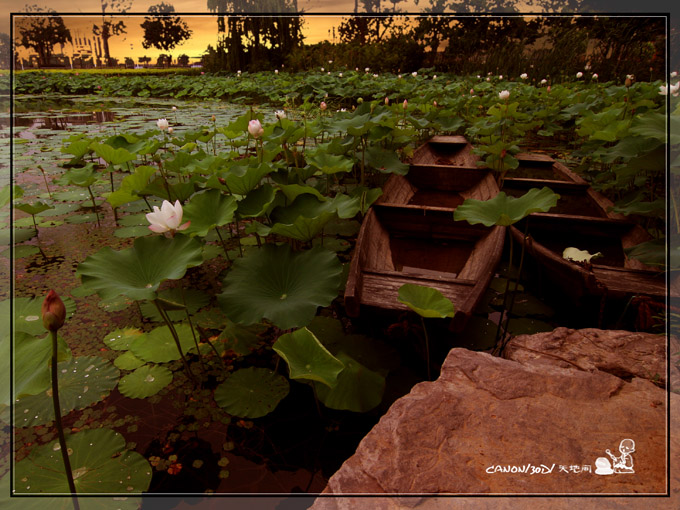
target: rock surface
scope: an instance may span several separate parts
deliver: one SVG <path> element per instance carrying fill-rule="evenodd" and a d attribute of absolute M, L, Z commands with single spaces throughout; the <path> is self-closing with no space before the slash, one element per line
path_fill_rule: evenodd
<path fill-rule="evenodd" d="M 427 494 L 488 495 L 539 494 L 660 495 L 667 494 L 666 392 L 648 379 L 660 381 L 656 374 L 666 375 L 664 337 L 597 330 L 572 331 L 561 328 L 552 333 L 517 338 L 507 349 L 508 360 L 462 349 L 451 349 L 437 381 L 417 384 L 410 393 L 397 401 L 328 483 L 325 495 L 396 494 L 392 497 L 319 497 L 311 508 L 315 510 L 370 508 L 374 509 L 505 508 L 564 508 L 591 503 L 598 508 L 680 508 L 680 477 L 676 471 L 672 477 L 672 499 L 626 498 L 514 498 L 428 497 Z M 606 449 L 620 457 L 619 445 L 626 437 L 635 440 L 633 473 L 595 474 L 598 457 L 609 458 Z M 680 458 L 679 419 L 674 419 L 671 437 L 671 463 L 675 466 Z M 544 473 L 500 472 L 528 466 Z M 680 397 L 673 394 L 676 416 Z"/>

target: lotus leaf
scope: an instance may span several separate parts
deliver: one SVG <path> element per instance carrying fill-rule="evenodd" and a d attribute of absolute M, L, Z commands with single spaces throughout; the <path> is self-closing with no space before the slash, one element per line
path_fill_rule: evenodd
<path fill-rule="evenodd" d="M 235 323 L 225 318 L 226 324 L 223 330 L 215 342 L 213 342 L 219 353 L 229 350 L 241 356 L 248 355 L 263 339 L 260 335 L 266 328 L 259 324 L 255 324 L 248 326 L 243 326 Z"/>
<path fill-rule="evenodd" d="M 2 363 L 8 365 L 4 368 L 9 376 L 10 372 L 10 362 L 14 359 L 14 395 L 18 398 L 28 395 L 35 395 L 48 389 L 51 385 L 50 363 L 52 354 L 52 343 L 51 336 L 37 337 L 21 332 L 16 332 L 14 336 L 14 356 L 9 356 L 9 342 L 6 336 L 3 340 L 3 346 L 6 342 L 8 356 L 2 359 Z M 58 362 L 65 361 L 71 357 L 70 349 L 62 337 L 58 337 Z"/>
<path fill-rule="evenodd" d="M 387 150 L 377 146 L 373 146 L 366 150 L 365 156 L 367 164 L 383 173 L 388 173 L 400 175 L 406 175 L 409 170 L 409 165 L 402 163 L 397 154 L 393 151 Z"/>
<path fill-rule="evenodd" d="M 328 351 L 312 332 L 306 328 L 302 328 L 294 332 L 285 334 L 279 337 L 272 347 L 288 364 L 291 379 L 302 379 L 320 382 L 331 388 L 336 385 L 338 374 L 343 370 L 344 365 Z"/>
<path fill-rule="evenodd" d="M 423 317 L 428 318 L 452 318 L 455 313 L 454 304 L 436 289 L 429 287 L 412 284 L 405 284 L 399 288 L 398 296 L 398 300 Z"/>
<path fill-rule="evenodd" d="M 328 306 L 337 295 L 342 271 L 342 265 L 335 254 L 317 247 L 301 253 L 293 253 L 288 245 L 277 246 L 267 245 L 243 258 L 235 261 L 231 270 L 224 279 L 225 291 L 218 296 L 218 301 L 225 312 L 235 323 L 252 324 L 266 318 L 282 329 L 286 329 L 305 326 L 312 320 L 319 306 Z"/>
<path fill-rule="evenodd" d="M 183 277 L 187 268 L 199 265 L 203 262 L 201 244 L 194 238 L 179 235 L 173 238 L 158 236 L 136 238 L 133 247 L 116 252 L 107 246 L 95 254 L 87 257 L 78 267 L 76 274 L 81 277 L 84 290 L 94 290 L 104 299 L 112 298 L 123 295 L 135 300 L 153 299 L 157 297 L 156 292 L 161 282 L 167 279 L 178 279 Z"/>
<path fill-rule="evenodd" d="M 318 398 L 325 406 L 334 409 L 358 412 L 367 412 L 380 404 L 385 388 L 385 378 L 379 374 L 367 368 L 342 351 L 336 354 L 336 358 L 346 366 L 338 377 L 337 384 L 332 389 L 325 385 L 317 382 L 313 383 Z"/>
<path fill-rule="evenodd" d="M 126 350 L 126 352 L 117 357 L 114 361 L 114 365 L 118 368 L 122 370 L 134 370 L 146 364 L 145 362 L 136 357 L 132 352 Z"/>
<path fill-rule="evenodd" d="M 226 182 L 226 186 L 231 193 L 239 195 L 246 195 L 255 188 L 256 188 L 264 176 L 270 173 L 273 169 L 271 165 L 266 163 L 262 163 L 255 166 L 245 166 L 235 165 L 230 168 L 229 172 L 223 174 L 222 176 Z"/>
<path fill-rule="evenodd" d="M 186 319 L 186 312 L 184 306 L 186 304 L 186 309 L 191 315 L 208 304 L 211 298 L 204 292 L 194 289 L 171 288 L 158 292 L 160 303 L 169 316 L 170 320 L 174 322 L 181 321 Z M 144 317 L 157 322 L 164 321 L 155 305 L 149 302 L 145 302 L 140 305 Z M 217 247 L 222 254 L 222 249 Z"/>
<path fill-rule="evenodd" d="M 47 210 L 54 207 L 54 206 L 46 204 L 40 201 L 33 203 L 24 203 L 16 204 L 14 207 L 28 214 L 35 215 L 39 213 Z"/>
<path fill-rule="evenodd" d="M 204 192 L 193 195 L 190 200 L 183 208 L 185 221 L 192 221 L 189 227 L 184 233 L 191 235 L 206 236 L 210 229 L 232 223 L 237 206 L 236 199 L 232 196 L 225 196 L 218 190 L 209 190 Z"/>
<path fill-rule="evenodd" d="M 146 334 L 137 337 L 130 343 L 130 351 L 137 357 L 148 362 L 159 363 L 163 363 L 177 360 L 181 357 L 176 344 L 170 331 L 167 325 L 156 328 Z M 182 351 L 185 353 L 195 347 L 194 339 L 191 328 L 188 324 L 179 324 L 174 326 L 178 335 Z"/>
<path fill-rule="evenodd" d="M 96 154 L 110 164 L 115 165 L 120 165 L 129 161 L 135 160 L 137 156 L 126 149 L 122 147 L 115 149 L 107 144 L 101 144 L 94 142 L 89 146 Z"/>
<path fill-rule="evenodd" d="M 472 224 L 480 223 L 488 227 L 495 225 L 509 226 L 513 224 L 534 212 L 546 212 L 557 204 L 557 200 L 561 197 L 545 187 L 541 189 L 533 188 L 519 198 L 509 197 L 503 191 L 492 199 L 484 201 L 472 199 L 466 199 L 454 212 L 455 221 L 465 220 Z"/>
<path fill-rule="evenodd" d="M 308 218 L 300 215 L 292 224 L 275 223 L 271 229 L 270 232 L 303 242 L 309 242 L 321 232 L 326 224 L 335 216 L 330 212 L 322 212 L 319 216 L 312 218 Z"/>
<path fill-rule="evenodd" d="M 341 155 L 332 155 L 323 150 L 318 150 L 312 155 L 307 154 L 306 157 L 307 163 L 316 168 L 325 174 L 330 174 L 350 172 L 352 170 L 354 163 L 351 159 Z"/>
<path fill-rule="evenodd" d="M 88 163 L 87 165 L 81 168 L 71 168 L 61 177 L 61 183 L 79 186 L 85 188 L 90 186 L 98 180 L 98 176 L 93 163 Z"/>
<path fill-rule="evenodd" d="M 647 265 L 663 267 L 667 264 L 666 252 L 667 246 L 667 242 L 666 238 L 660 238 L 635 245 L 635 246 L 624 250 L 628 257 L 634 258 Z"/>
<path fill-rule="evenodd" d="M 171 371 L 164 367 L 156 365 L 145 365 L 138 368 L 131 373 L 121 378 L 119 385 L 119 391 L 124 395 L 130 398 L 146 398 L 154 395 L 171 383 L 173 376 Z"/>
<path fill-rule="evenodd" d="M 274 410 L 278 404 L 289 393 L 289 384 L 285 377 L 265 368 L 249 367 L 234 372 L 221 384 L 215 390 L 214 396 L 216 403 L 230 414 L 245 418 L 256 418 L 264 416 Z"/>
<path fill-rule="evenodd" d="M 106 493 L 139 494 L 147 490 L 151 482 L 152 468 L 143 456 L 137 453 L 125 450 L 125 438 L 114 430 L 102 428 L 89 430 L 67 435 L 66 442 L 69 449 L 73 451 L 69 456 L 77 493 Z M 37 447 L 29 455 L 15 466 L 16 493 L 33 493 L 70 494 L 58 441 L 54 441 L 48 444 Z"/>
<path fill-rule="evenodd" d="M 91 356 L 85 356 L 58 363 L 58 377 L 60 402 L 62 415 L 66 415 L 73 410 L 82 409 L 105 398 L 118 383 L 119 371 L 113 364 L 102 358 Z M 15 424 L 19 427 L 27 427 L 45 424 L 54 420 L 53 402 L 50 389 L 39 394 L 22 397 L 15 402 Z"/>
<path fill-rule="evenodd" d="M 266 213 L 270 205 L 274 202 L 278 189 L 265 182 L 263 185 L 253 190 L 242 200 L 238 204 L 238 215 L 243 218 L 251 218 L 262 216 Z"/>

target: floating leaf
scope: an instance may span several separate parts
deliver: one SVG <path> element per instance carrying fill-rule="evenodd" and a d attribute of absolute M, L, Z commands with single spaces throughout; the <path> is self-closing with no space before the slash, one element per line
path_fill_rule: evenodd
<path fill-rule="evenodd" d="M 172 372 L 167 368 L 157 365 L 145 365 L 138 368 L 131 373 L 121 378 L 119 385 L 119 391 L 124 395 L 131 398 L 145 398 L 154 395 L 167 386 L 172 381 L 173 377 Z"/>
<path fill-rule="evenodd" d="M 331 388 L 336 385 L 338 375 L 345 366 L 325 348 L 312 332 L 305 327 L 293 332 L 281 335 L 273 345 L 273 350 L 279 354 L 288 365 L 291 379 L 302 379 L 320 382 Z"/>
<path fill-rule="evenodd" d="M 216 403 L 230 414 L 245 418 L 256 418 L 264 416 L 274 410 L 278 404 L 289 392 L 289 383 L 284 377 L 268 369 L 253 367 L 236 370 L 221 384 L 215 390 L 214 396 Z"/>
<path fill-rule="evenodd" d="M 201 245 L 196 239 L 183 236 L 168 238 L 161 236 L 136 238 L 133 247 L 116 252 L 107 246 L 95 254 L 87 257 L 78 267 L 76 274 L 81 277 L 83 289 L 94 290 L 103 298 L 112 298 L 120 295 L 124 295 L 134 300 L 155 299 L 157 290 L 161 282 L 167 279 L 178 279 L 183 277 L 187 268 L 199 265 L 203 262 Z"/>
<path fill-rule="evenodd" d="M 74 477 L 76 492 L 84 494 L 92 493 L 139 494 L 147 490 L 151 482 L 152 468 L 142 455 L 125 450 L 125 438 L 113 430 L 101 428 L 67 435 L 66 442 L 70 452 L 69 459 Z M 70 494 L 58 440 L 48 444 L 37 447 L 26 458 L 15 465 L 14 478 L 16 482 L 14 489 L 16 493 L 23 494 L 31 493 Z"/>
<path fill-rule="evenodd" d="M 262 341 L 262 337 L 259 336 L 266 328 L 260 324 L 255 324 L 248 326 L 243 326 L 232 322 L 225 317 L 226 325 L 215 342 L 213 342 L 218 352 L 223 352 L 227 350 L 231 350 L 241 356 L 247 355 Z"/>
<path fill-rule="evenodd" d="M 136 357 L 132 352 L 128 351 L 119 356 L 114 360 L 114 365 L 118 368 L 122 370 L 134 370 L 146 364 L 145 362 Z"/>
<path fill-rule="evenodd" d="M 134 339 L 130 345 L 130 351 L 137 357 L 147 362 L 160 363 L 168 362 L 180 359 L 181 357 L 173 337 L 167 325 L 156 328 L 149 332 Z M 175 327 L 183 352 L 185 353 L 193 348 L 195 349 L 194 339 L 191 328 L 188 324 L 177 324 Z"/>
<path fill-rule="evenodd" d="M 19 331 L 38 336 L 44 335 L 47 331 L 43 325 L 41 308 L 45 297 L 25 298 L 27 297 L 17 297 L 13 299 L 14 309 L 14 325 L 15 331 Z M 70 297 L 64 296 L 60 296 L 66 308 L 66 320 L 70 319 L 75 312 L 76 304 Z M 9 317 L 9 311 L 10 301 L 4 301 L 0 303 L 0 316 L 5 317 Z M 6 310 L 7 315 L 3 314 Z"/>
<path fill-rule="evenodd" d="M 342 269 L 342 265 L 335 254 L 317 247 L 304 252 L 292 252 L 288 245 L 277 246 L 267 245 L 241 259 L 236 260 L 231 270 L 224 279 L 225 291 L 218 296 L 218 301 L 225 312 L 233 321 L 244 324 L 252 324 L 260 321 L 265 317 L 282 329 L 287 329 L 304 326 L 312 320 L 319 306 L 328 306 L 337 295 Z"/>
<path fill-rule="evenodd" d="M 73 410 L 82 409 L 105 398 L 118 383 L 119 371 L 113 364 L 102 358 L 89 356 L 72 358 L 58 364 L 58 372 L 59 392 L 62 415 L 66 415 Z M 45 424 L 54 420 L 54 411 L 50 387 L 48 391 L 35 395 L 31 395 L 18 399 L 15 403 L 15 424 L 19 427 L 26 427 Z"/>
<path fill-rule="evenodd" d="M 557 204 L 557 200 L 561 197 L 545 187 L 541 189 L 533 188 L 521 197 L 517 198 L 507 196 L 505 192 L 501 192 L 492 199 L 484 201 L 472 199 L 467 199 L 454 211 L 454 219 L 458 221 L 465 220 L 472 224 L 480 223 L 488 227 L 495 225 L 510 226 L 533 212 L 546 212 Z"/>
<path fill-rule="evenodd" d="M 398 294 L 398 300 L 423 317 L 428 318 L 452 318 L 455 313 L 453 303 L 436 289 L 429 287 L 412 284 L 405 284 L 400 287 Z"/>
<path fill-rule="evenodd" d="M 385 387 L 385 378 L 379 374 L 367 368 L 343 352 L 338 352 L 336 357 L 345 367 L 338 377 L 337 384 L 332 389 L 325 385 L 317 382 L 313 383 L 318 398 L 325 406 L 334 409 L 358 412 L 366 412 L 378 406 L 382 400 Z"/>

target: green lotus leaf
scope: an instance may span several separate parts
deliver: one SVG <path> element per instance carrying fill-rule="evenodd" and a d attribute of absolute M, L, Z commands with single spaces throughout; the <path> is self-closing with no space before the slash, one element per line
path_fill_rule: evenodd
<path fill-rule="evenodd" d="M 411 284 L 403 284 L 398 291 L 398 300 L 423 317 L 428 318 L 452 318 L 455 313 L 454 304 L 436 289 L 430 287 Z"/>
<path fill-rule="evenodd" d="M 381 188 L 370 188 L 359 186 L 353 190 L 350 194 L 351 197 L 359 197 L 359 208 L 362 214 L 366 214 L 368 209 L 383 193 Z"/>
<path fill-rule="evenodd" d="M 15 208 L 32 215 L 35 215 L 39 213 L 54 207 L 52 205 L 48 205 L 41 201 L 37 201 L 33 203 L 23 203 L 15 204 Z"/>
<path fill-rule="evenodd" d="M 105 247 L 95 254 L 87 257 L 78 267 L 76 274 L 81 277 L 83 289 L 96 291 L 102 299 L 112 298 L 123 295 L 135 300 L 153 299 L 157 297 L 156 292 L 161 282 L 167 279 L 178 279 L 183 277 L 187 268 L 199 265 L 203 262 L 201 245 L 196 239 L 185 236 L 170 238 L 159 236 L 136 238 L 133 247 L 117 251 Z"/>
<path fill-rule="evenodd" d="M 341 282 L 342 265 L 335 254 L 317 247 L 304 252 L 293 253 L 288 245 L 277 246 L 267 245 L 241 259 L 235 261 L 231 270 L 224 279 L 225 291 L 217 297 L 220 305 L 230 319 L 237 323 L 252 324 L 266 318 L 282 329 L 287 329 L 305 326 L 312 320 L 319 306 L 328 306 L 336 296 Z"/>
<path fill-rule="evenodd" d="M 14 339 L 14 395 L 19 398 L 28 395 L 36 395 L 51 387 L 51 374 L 50 365 L 52 353 L 52 340 L 50 334 L 41 338 L 21 332 L 16 332 Z M 62 337 L 58 337 L 58 362 L 68 360 L 71 355 L 70 349 Z M 0 367 L 7 369 L 8 375 L 12 356 L 3 357 Z M 9 341 L 5 345 L 9 347 Z M 3 367 L 4 363 L 8 366 Z"/>
<path fill-rule="evenodd" d="M 130 345 L 130 351 L 137 357 L 147 362 L 160 363 L 168 362 L 180 359 L 181 357 L 173 337 L 167 325 L 156 328 L 149 332 L 134 339 Z M 195 347 L 194 339 L 191 328 L 188 324 L 176 324 L 175 328 L 178 335 L 182 351 L 185 353 Z"/>
<path fill-rule="evenodd" d="M 62 417 L 73 410 L 82 409 L 105 398 L 118 383 L 119 371 L 113 364 L 102 358 L 91 356 L 75 357 L 58 364 L 58 371 L 59 393 Z M 15 425 L 19 427 L 27 427 L 45 424 L 54 420 L 54 412 L 50 386 L 48 390 L 36 395 L 31 395 L 20 398 L 15 402 Z"/>
<path fill-rule="evenodd" d="M 132 352 L 126 351 L 115 359 L 113 363 L 118 368 L 122 370 L 134 370 L 146 364 L 145 362 L 136 357 Z"/>
<path fill-rule="evenodd" d="M 305 186 L 297 184 L 290 184 L 288 185 L 280 185 L 279 187 L 284 194 L 288 202 L 293 202 L 299 195 L 306 194 L 310 194 L 314 196 L 321 201 L 325 201 L 326 199 L 318 190 L 310 186 Z"/>
<path fill-rule="evenodd" d="M 402 162 L 393 150 L 386 150 L 379 146 L 372 146 L 366 150 L 365 157 L 367 165 L 378 170 L 382 173 L 387 173 L 401 175 L 406 175 L 409 170 L 409 165 Z"/>
<path fill-rule="evenodd" d="M 81 187 L 89 187 L 97 181 L 99 176 L 94 168 L 94 164 L 89 162 L 86 166 L 79 168 L 71 168 L 64 174 L 60 180 L 63 184 L 80 186 Z"/>
<path fill-rule="evenodd" d="M 206 293 L 195 289 L 169 288 L 158 293 L 161 304 L 166 311 L 171 321 L 175 322 L 185 320 L 186 317 L 185 304 L 189 314 L 193 314 L 201 308 L 209 304 L 211 298 Z M 157 322 L 164 321 L 155 305 L 150 302 L 145 302 L 140 305 L 144 317 Z M 222 253 L 222 249 L 218 247 Z"/>
<path fill-rule="evenodd" d="M 157 169 L 153 167 L 145 165 L 141 165 L 135 169 L 134 173 L 125 177 L 121 183 L 119 189 L 107 195 L 107 201 L 115 208 L 127 203 L 129 203 L 139 199 L 138 194 L 147 187 L 151 178 L 155 173 Z"/>
<path fill-rule="evenodd" d="M 135 452 L 125 451 L 125 438 L 114 430 L 101 428 L 83 431 L 65 436 L 68 449 L 73 452 L 69 457 L 75 483 L 76 492 L 84 494 L 91 493 L 139 494 L 147 490 L 151 482 L 152 468 L 143 456 Z M 23 494 L 33 493 L 70 494 L 58 440 L 35 448 L 25 459 L 17 463 L 14 471 L 16 483 L 15 492 Z"/>
<path fill-rule="evenodd" d="M 246 195 L 252 190 L 257 187 L 264 176 L 268 174 L 273 170 L 272 166 L 266 163 L 262 163 L 255 166 L 245 166 L 235 165 L 230 168 L 228 172 L 223 174 L 222 176 L 226 182 L 226 186 L 231 193 L 239 195 Z"/>
<path fill-rule="evenodd" d="M 261 324 L 255 324 L 247 326 L 236 324 L 225 318 L 226 324 L 223 330 L 217 339 L 213 343 L 217 351 L 221 353 L 230 350 L 238 355 L 243 356 L 247 355 L 264 339 L 259 335 L 267 329 Z"/>
<path fill-rule="evenodd" d="M 20 186 L 7 184 L 0 191 L 0 208 L 1 208 L 8 204 L 11 200 L 19 198 L 23 195 L 23 190 Z"/>
<path fill-rule="evenodd" d="M 308 218 L 300 215 L 292 224 L 276 223 L 272 226 L 270 232 L 303 242 L 308 242 L 315 238 L 323 229 L 326 224 L 334 217 L 334 213 L 328 212 L 322 212 L 319 216 L 312 218 Z"/>
<path fill-rule="evenodd" d="M 107 144 L 101 144 L 94 142 L 89 146 L 100 158 L 104 159 L 108 164 L 119 165 L 129 161 L 135 160 L 137 156 L 124 148 L 121 147 L 116 149 Z"/>
<path fill-rule="evenodd" d="M 488 227 L 495 225 L 509 226 L 513 224 L 534 212 L 546 212 L 557 204 L 557 200 L 561 197 L 546 187 L 541 189 L 533 188 L 520 198 L 508 197 L 503 191 L 492 199 L 484 201 L 472 199 L 466 199 L 454 212 L 455 221 L 465 220 L 472 224 L 480 223 Z"/>
<path fill-rule="evenodd" d="M 332 155 L 324 150 L 318 149 L 315 153 L 306 155 L 306 159 L 307 163 L 325 174 L 330 174 L 350 172 L 354 165 L 353 160 L 342 155 Z"/>
<path fill-rule="evenodd" d="M 337 384 L 332 389 L 325 385 L 317 382 L 313 383 L 318 398 L 325 406 L 334 409 L 358 412 L 366 412 L 378 406 L 382 400 L 385 387 L 385 378 L 376 372 L 370 370 L 343 352 L 338 352 L 335 357 L 343 363 L 345 367 L 338 377 Z"/>
<path fill-rule="evenodd" d="M 562 256 L 564 259 L 569 260 L 576 262 L 585 262 L 589 263 L 592 259 L 604 257 L 601 251 L 591 255 L 588 251 L 583 250 L 573 247 L 568 247 L 564 249 Z"/>
<path fill-rule="evenodd" d="M 253 218 L 263 216 L 275 199 L 278 189 L 265 182 L 263 185 L 249 192 L 247 196 L 238 203 L 238 215 L 243 218 Z"/>
<path fill-rule="evenodd" d="M 172 382 L 173 376 L 171 371 L 164 367 L 157 365 L 145 365 L 138 368 L 131 373 L 121 378 L 119 385 L 119 391 L 124 395 L 130 398 L 146 398 L 156 394 Z"/>
<path fill-rule="evenodd" d="M 282 335 L 277 340 L 272 347 L 288 364 L 291 379 L 301 379 L 318 381 L 332 388 L 336 385 L 338 375 L 345 366 L 325 348 L 312 332 L 305 328 L 301 328 L 296 331 Z"/>
<path fill-rule="evenodd" d="M 39 336 L 44 335 L 47 331 L 44 326 L 42 320 L 42 312 L 41 310 L 44 296 L 31 298 L 23 297 L 18 297 L 13 300 L 14 308 L 14 329 L 18 332 L 24 332 L 33 335 Z M 73 315 L 76 308 L 76 303 L 69 297 L 63 296 L 61 297 L 66 309 L 66 320 L 69 320 Z M 10 315 L 9 311 L 10 301 L 4 301 L 0 303 L 0 316 L 7 319 Z"/>
<path fill-rule="evenodd" d="M 210 229 L 232 223 L 237 206 L 236 199 L 232 196 L 225 196 L 218 190 L 210 190 L 193 195 L 190 200 L 183 208 L 184 214 L 183 221 L 192 221 L 189 227 L 184 233 L 191 235 L 206 236 Z"/>
<path fill-rule="evenodd" d="M 647 265 L 663 267 L 667 264 L 666 252 L 667 246 L 667 238 L 661 238 L 638 244 L 630 248 L 624 250 L 627 256 L 638 260 Z"/>
<path fill-rule="evenodd" d="M 232 415 L 250 419 L 265 416 L 274 410 L 278 404 L 289 393 L 289 384 L 286 378 L 268 369 L 253 367 L 248 367 L 234 372 L 221 384 L 215 389 L 214 398 L 218 405 Z"/>
<path fill-rule="evenodd" d="M 52 497 L 43 496 L 39 497 L 10 497 L 11 472 L 8 472 L 4 477 L 0 479 L 0 504 L 4 510 L 43 510 L 48 507 L 51 510 L 73 510 L 73 504 L 71 498 L 62 496 Z M 112 497 L 99 496 L 97 497 L 79 498 L 80 510 L 139 510 L 142 501 L 140 497 L 120 497 L 116 498 Z"/>

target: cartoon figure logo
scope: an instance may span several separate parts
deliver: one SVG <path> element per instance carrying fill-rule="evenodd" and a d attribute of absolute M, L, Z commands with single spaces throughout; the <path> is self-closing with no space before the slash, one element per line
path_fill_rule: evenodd
<path fill-rule="evenodd" d="M 606 475 L 615 474 L 634 473 L 633 464 L 633 459 L 631 453 L 635 451 L 635 442 L 631 439 L 623 439 L 620 443 L 619 449 L 621 456 L 617 457 L 608 449 L 604 452 L 611 458 L 613 465 L 613 470 L 612 465 L 606 457 L 599 457 L 596 461 L 596 469 L 595 473 L 599 475 Z"/>

